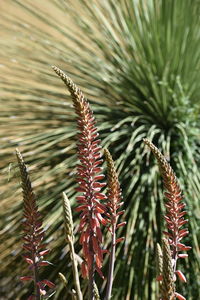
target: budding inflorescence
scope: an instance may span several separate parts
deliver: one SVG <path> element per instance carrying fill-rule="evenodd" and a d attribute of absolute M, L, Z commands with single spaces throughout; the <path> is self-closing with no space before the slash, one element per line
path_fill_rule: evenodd
<path fill-rule="evenodd" d="M 45 287 L 54 288 L 55 286 L 52 282 L 46 279 L 42 280 L 39 280 L 39 269 L 50 264 L 50 263 L 42 258 L 49 253 L 49 249 L 45 249 L 47 245 L 43 242 L 44 236 L 44 231 L 42 227 L 42 218 L 37 206 L 35 195 L 33 191 L 27 168 L 20 152 L 16 149 L 16 154 L 20 171 L 22 184 L 23 196 L 24 210 L 23 214 L 25 219 L 22 224 L 23 224 L 24 235 L 23 239 L 24 241 L 23 248 L 26 252 L 23 256 L 28 264 L 29 264 L 32 271 L 33 276 L 25 276 L 21 277 L 21 281 L 34 281 L 35 289 L 35 294 L 29 297 L 32 299 L 40 299 L 40 295 L 46 295 Z"/>
<path fill-rule="evenodd" d="M 172 262 L 173 272 L 173 277 L 175 281 L 177 275 L 181 281 L 186 282 L 186 278 L 180 270 L 177 270 L 177 260 L 180 258 L 184 258 L 188 256 L 179 252 L 183 251 L 187 251 L 191 249 L 191 247 L 186 245 L 181 242 L 182 238 L 186 236 L 189 232 L 187 228 L 181 228 L 189 221 L 183 217 L 188 213 L 184 209 L 186 204 L 182 201 L 183 197 L 178 181 L 174 172 L 170 165 L 166 159 L 159 150 L 153 143 L 146 139 L 144 139 L 144 143 L 149 147 L 158 161 L 159 167 L 163 181 L 166 192 L 164 193 L 167 200 L 165 203 L 166 210 L 165 219 L 168 230 L 163 232 L 167 239 L 170 246 Z M 177 293 L 173 294 L 179 299 L 183 299 L 184 297 Z M 164 262 L 164 256 L 163 259 Z"/>
<path fill-rule="evenodd" d="M 80 214 L 81 219 L 79 229 L 81 233 L 80 240 L 83 250 L 84 261 L 82 264 L 82 271 L 83 277 L 88 277 L 89 272 L 94 269 L 97 270 L 100 275 L 103 276 L 101 271 L 103 260 L 103 251 L 101 246 L 102 240 L 102 234 L 100 224 L 106 225 L 107 223 L 106 219 L 102 216 L 106 210 L 106 206 L 99 201 L 107 199 L 105 195 L 100 191 L 106 184 L 99 181 L 105 178 L 103 174 L 98 174 L 103 171 L 101 167 L 102 161 L 100 151 L 100 139 L 98 139 L 98 134 L 93 114 L 86 99 L 79 88 L 77 88 L 70 78 L 65 75 L 61 70 L 56 67 L 53 67 L 54 71 L 59 75 L 66 85 L 72 96 L 74 108 L 77 115 L 77 124 L 79 133 L 78 136 L 78 156 L 80 163 L 77 168 L 78 172 L 77 180 L 79 185 L 77 191 L 83 194 L 77 197 L 77 201 L 79 205 L 76 209 Z"/>

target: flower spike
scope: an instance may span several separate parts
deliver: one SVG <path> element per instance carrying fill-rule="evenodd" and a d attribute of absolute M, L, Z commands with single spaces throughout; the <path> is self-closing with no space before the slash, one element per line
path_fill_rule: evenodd
<path fill-rule="evenodd" d="M 63 81 L 71 94 L 75 111 L 77 115 L 77 124 L 79 133 L 78 136 L 78 142 L 77 146 L 78 150 L 78 156 L 80 163 L 77 168 L 77 174 L 78 172 L 77 180 L 79 184 L 77 190 L 83 194 L 77 197 L 77 201 L 79 205 L 76 209 L 80 214 L 81 219 L 79 229 L 81 233 L 80 240 L 80 244 L 82 245 L 84 260 L 82 267 L 82 275 L 85 277 L 89 277 L 89 299 L 94 299 L 94 271 L 96 270 L 103 277 L 101 270 L 103 261 L 103 253 L 101 245 L 102 241 L 102 234 L 100 224 L 106 225 L 107 222 L 103 215 L 106 211 L 106 206 L 99 201 L 106 199 L 105 195 L 101 193 L 101 189 L 105 186 L 105 183 L 99 182 L 104 178 L 104 174 L 99 174 L 102 170 L 101 165 L 102 163 L 100 151 L 101 150 L 100 143 L 100 139 L 98 139 L 98 133 L 94 123 L 96 123 L 88 102 L 79 88 L 77 88 L 70 78 L 64 74 L 65 73 L 56 67 L 52 68 Z"/>
<path fill-rule="evenodd" d="M 106 214 L 109 220 L 110 226 L 110 231 L 112 235 L 111 251 L 109 265 L 109 271 L 108 275 L 106 295 L 105 300 L 109 300 L 111 298 L 111 294 L 113 281 L 113 277 L 115 258 L 115 252 L 116 244 L 124 240 L 124 238 L 120 238 L 116 239 L 116 231 L 119 227 L 123 226 L 127 223 L 126 222 L 118 223 L 119 216 L 125 211 L 120 211 L 120 209 L 123 203 L 122 200 L 121 190 L 119 182 L 118 177 L 114 164 L 112 157 L 110 153 L 107 149 L 106 150 L 105 148 L 104 153 L 106 159 L 107 165 L 108 188 L 107 195 L 108 200 L 107 201 L 108 212 Z"/>
<path fill-rule="evenodd" d="M 48 280 L 45 279 L 41 281 L 39 279 L 39 271 L 40 267 L 50 264 L 47 260 L 43 260 L 43 256 L 47 255 L 50 250 L 45 250 L 46 244 L 43 243 L 44 235 L 44 231 L 42 227 L 42 221 L 41 214 L 39 213 L 34 192 L 33 191 L 27 168 L 25 164 L 22 156 L 20 152 L 16 149 L 16 154 L 20 171 L 22 184 L 23 198 L 24 206 L 24 210 L 23 214 L 25 219 L 23 222 L 23 229 L 25 233 L 23 238 L 24 242 L 23 247 L 26 252 L 24 255 L 25 260 L 30 266 L 32 270 L 33 274 L 32 276 L 25 276 L 21 277 L 21 281 L 34 281 L 35 295 L 29 296 L 34 299 L 39 300 L 41 295 L 46 294 L 45 287 L 46 285 L 50 288 L 55 288 L 54 284 Z"/>
<path fill-rule="evenodd" d="M 165 203 L 166 213 L 164 217 L 166 222 L 167 227 L 167 231 L 163 231 L 170 246 L 172 262 L 173 266 L 173 272 L 174 282 L 176 279 L 176 274 L 182 281 L 186 282 L 186 278 L 181 271 L 176 269 L 177 263 L 178 258 L 183 258 L 188 256 L 184 254 L 180 254 L 181 251 L 187 251 L 192 248 L 183 244 L 179 241 L 189 233 L 187 228 L 181 228 L 189 221 L 183 218 L 187 212 L 183 210 L 185 206 L 185 203 L 183 203 L 183 196 L 178 181 L 174 172 L 170 165 L 166 159 L 155 145 L 147 139 L 144 139 L 144 143 L 149 147 L 156 158 L 157 159 L 162 178 L 163 178 L 164 187 L 166 191 L 164 194 L 167 200 Z M 184 297 L 177 293 L 176 292 L 176 297 Z M 163 264 L 164 262 L 164 253 L 163 255 Z"/>

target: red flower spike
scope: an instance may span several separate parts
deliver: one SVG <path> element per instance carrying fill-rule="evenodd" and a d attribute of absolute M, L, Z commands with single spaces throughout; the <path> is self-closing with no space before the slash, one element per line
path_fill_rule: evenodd
<path fill-rule="evenodd" d="M 33 280 L 35 289 L 35 295 L 30 296 L 29 299 L 35 299 L 40 297 L 40 289 L 38 284 L 40 283 L 39 278 L 39 267 L 44 265 L 44 261 L 41 260 L 43 256 L 49 253 L 49 250 L 40 250 L 46 247 L 47 244 L 43 243 L 44 233 L 42 226 L 42 219 L 37 207 L 35 195 L 33 191 L 30 179 L 28 173 L 27 168 L 23 160 L 22 156 L 18 150 L 16 150 L 16 153 L 19 167 L 21 176 L 23 196 L 24 209 L 23 213 L 25 220 L 22 224 L 25 235 L 24 234 L 23 240 L 24 242 L 23 247 L 27 252 L 23 255 L 26 262 L 30 265 L 29 269 L 33 271 L 33 276 L 24 276 L 20 278 L 22 281 L 26 281 Z"/>
<path fill-rule="evenodd" d="M 95 120 L 87 100 L 84 96 L 79 88 L 77 88 L 70 78 L 65 75 L 61 70 L 56 67 L 52 68 L 64 82 L 72 96 L 74 108 L 77 115 L 77 121 L 79 133 L 78 134 L 78 141 L 77 145 L 78 151 L 78 157 L 80 161 L 77 170 L 78 175 L 77 180 L 79 186 L 76 190 L 84 194 L 77 197 L 77 202 L 81 201 L 81 205 L 75 209 L 81 212 L 80 216 L 81 220 L 81 224 L 80 228 L 84 230 L 81 235 L 80 244 L 83 245 L 83 250 L 84 262 L 82 265 L 82 271 L 83 277 L 89 276 L 93 278 L 93 272 L 97 267 L 97 259 L 99 264 L 99 256 L 95 255 L 102 252 L 101 243 L 101 234 L 100 223 L 107 225 L 106 221 L 102 216 L 105 210 L 98 204 L 100 200 L 104 200 L 106 197 L 100 191 L 106 184 L 98 181 L 103 179 L 104 175 L 98 173 L 102 172 L 102 168 L 100 166 L 102 163 L 100 151 L 101 150 L 100 143 L 100 139 L 97 139 L 98 135 L 97 129 L 95 126 Z M 96 218 L 96 223 L 93 222 Z M 85 234 L 87 233 L 87 239 Z M 93 290 L 92 286 L 91 290 Z"/>
<path fill-rule="evenodd" d="M 176 273 L 182 281 L 186 282 L 185 277 L 180 270 L 176 270 L 177 262 L 178 258 L 181 257 L 183 258 L 187 256 L 179 254 L 179 251 L 186 251 L 192 248 L 181 243 L 180 244 L 180 240 L 187 235 L 188 235 L 189 231 L 185 228 L 183 230 L 182 226 L 188 223 L 188 219 L 183 219 L 187 212 L 183 210 L 186 204 L 182 202 L 183 198 L 179 184 L 174 172 L 164 156 L 161 153 L 148 139 L 144 139 L 144 143 L 150 148 L 156 158 L 158 162 L 162 178 L 163 178 L 164 188 L 166 189 L 165 196 L 167 200 L 165 204 L 166 210 L 165 220 L 167 226 L 168 232 L 165 231 L 164 234 L 167 235 L 171 250 L 171 257 L 173 262 L 173 268 L 174 276 Z M 177 293 L 176 292 L 176 297 L 181 300 L 185 299 L 184 297 Z"/>

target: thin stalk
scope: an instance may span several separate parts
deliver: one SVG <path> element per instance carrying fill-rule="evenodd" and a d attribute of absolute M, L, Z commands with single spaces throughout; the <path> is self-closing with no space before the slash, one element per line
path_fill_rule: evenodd
<path fill-rule="evenodd" d="M 32 251 L 33 263 L 33 274 L 34 284 L 34 288 L 35 292 L 36 300 L 40 300 L 40 289 L 37 283 L 39 280 L 39 278 L 37 266 L 36 262 L 35 255 L 34 251 Z"/>
<path fill-rule="evenodd" d="M 80 286 L 79 275 L 77 265 L 77 261 L 75 255 L 74 247 L 73 243 L 73 239 L 72 237 L 68 235 L 68 241 L 70 250 L 72 265 L 74 280 L 75 287 L 76 291 L 76 296 L 77 300 L 83 300 L 83 298 Z"/>
<path fill-rule="evenodd" d="M 109 300 L 111 297 L 112 288 L 113 282 L 113 276 L 114 270 L 115 258 L 116 240 L 116 225 L 115 223 L 112 227 L 112 233 L 113 231 L 112 238 L 111 253 L 110 255 L 109 264 L 108 279 L 107 284 L 106 295 L 105 300 Z"/>
<path fill-rule="evenodd" d="M 80 286 L 79 275 L 78 271 L 77 262 L 75 255 L 74 244 L 73 224 L 73 221 L 71 209 L 70 202 L 66 194 L 64 192 L 63 194 L 63 205 L 64 219 L 66 238 L 68 245 L 69 243 L 71 262 L 72 260 L 72 266 L 74 281 L 76 292 L 76 300 L 83 300 L 83 298 Z M 65 281 L 66 279 L 61 275 L 60 277 Z M 65 283 L 64 283 L 65 285 L 67 284 Z"/>
<path fill-rule="evenodd" d="M 94 297 L 94 256 L 93 258 L 92 267 L 89 271 L 89 275 L 88 290 L 88 300 L 92 300 L 96 299 Z"/>

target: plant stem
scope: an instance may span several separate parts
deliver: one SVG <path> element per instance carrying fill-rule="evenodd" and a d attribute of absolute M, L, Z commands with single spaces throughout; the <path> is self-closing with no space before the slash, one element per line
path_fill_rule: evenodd
<path fill-rule="evenodd" d="M 106 294 L 105 300 L 109 300 L 111 297 L 112 288 L 113 282 L 113 275 L 114 271 L 115 257 L 116 239 L 116 225 L 115 223 L 112 227 L 112 239 L 111 252 L 109 262 L 109 269 L 107 285 Z"/>
<path fill-rule="evenodd" d="M 92 266 L 90 270 L 89 271 L 89 276 L 88 291 L 88 300 L 94 300 L 94 254 L 92 257 Z"/>
<path fill-rule="evenodd" d="M 76 296 L 77 300 L 83 300 L 83 298 L 80 286 L 79 275 L 77 265 L 77 261 L 75 257 L 75 253 L 74 248 L 73 241 L 72 237 L 68 235 L 68 239 L 70 250 L 71 258 L 72 262 L 72 266 L 74 278 L 74 282 L 76 291 Z"/>
<path fill-rule="evenodd" d="M 34 288 L 35 292 L 36 300 L 40 300 L 40 289 L 38 285 L 37 284 L 38 280 L 39 281 L 38 275 L 38 271 L 36 262 L 35 255 L 34 251 L 32 252 L 33 258 L 33 272 L 34 284 Z"/>

